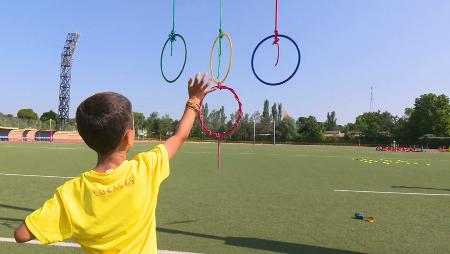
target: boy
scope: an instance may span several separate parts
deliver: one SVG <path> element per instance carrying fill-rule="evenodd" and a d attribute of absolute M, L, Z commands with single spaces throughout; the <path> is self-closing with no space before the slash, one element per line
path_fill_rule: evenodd
<path fill-rule="evenodd" d="M 188 137 L 199 109 L 199 104 L 206 94 L 215 90 L 207 88 L 212 81 L 208 81 L 206 72 L 201 79 L 198 72 L 195 79 L 191 78 L 188 83 L 189 99 L 175 135 L 162 144 L 150 151 L 137 154 L 132 160 L 126 160 L 127 153 L 133 145 L 135 135 L 131 103 L 123 96 L 112 92 L 95 94 L 81 103 L 77 109 L 76 118 L 79 133 L 87 145 L 98 153 L 98 161 L 94 169 L 65 183 L 57 189 L 53 197 L 40 208 L 27 217 L 24 223 L 15 230 L 15 240 L 21 244 L 35 238 L 45 244 L 63 241 L 71 238 L 81 245 L 85 253 L 116 253 L 157 253 L 155 212 L 160 183 L 169 175 L 169 161 L 176 153 Z"/>

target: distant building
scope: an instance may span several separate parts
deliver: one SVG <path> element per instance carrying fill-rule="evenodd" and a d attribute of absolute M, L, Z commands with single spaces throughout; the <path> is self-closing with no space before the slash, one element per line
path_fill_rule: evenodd
<path fill-rule="evenodd" d="M 340 131 L 325 131 L 324 136 L 327 137 L 343 138 L 345 137 L 345 133 L 344 133 Z"/>
<path fill-rule="evenodd" d="M 146 137 L 147 135 L 147 130 L 145 129 L 141 129 L 137 130 L 137 135 L 141 137 Z"/>
<path fill-rule="evenodd" d="M 358 131 L 350 131 L 346 133 L 350 136 L 357 137 L 362 137 L 362 132 Z"/>

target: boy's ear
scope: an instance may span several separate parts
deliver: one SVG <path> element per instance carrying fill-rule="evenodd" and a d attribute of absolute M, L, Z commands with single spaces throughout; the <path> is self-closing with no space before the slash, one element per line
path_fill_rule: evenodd
<path fill-rule="evenodd" d="M 135 131 L 133 130 L 128 130 L 125 135 L 124 138 L 124 143 L 126 144 L 127 148 L 127 150 L 131 148 L 131 145 L 132 147 L 134 143 Z"/>

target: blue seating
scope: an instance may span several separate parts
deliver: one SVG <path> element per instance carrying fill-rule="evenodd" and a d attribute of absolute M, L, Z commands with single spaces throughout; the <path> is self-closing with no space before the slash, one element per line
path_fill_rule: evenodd
<path fill-rule="evenodd" d="M 36 136 L 35 139 L 37 141 L 47 141 L 47 142 L 51 141 L 51 137 L 49 136 Z"/>

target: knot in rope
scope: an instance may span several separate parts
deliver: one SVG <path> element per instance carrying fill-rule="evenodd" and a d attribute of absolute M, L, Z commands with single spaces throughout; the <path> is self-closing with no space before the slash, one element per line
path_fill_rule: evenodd
<path fill-rule="evenodd" d="M 169 35 L 169 37 L 171 44 L 171 57 L 173 54 L 173 42 L 177 41 L 176 40 L 176 34 L 174 28 Z"/>
<path fill-rule="evenodd" d="M 279 38 L 279 34 L 277 28 L 274 32 L 274 38 L 273 45 L 277 45 L 277 58 L 275 66 L 277 66 L 279 62 L 280 54 Z"/>
<path fill-rule="evenodd" d="M 169 38 L 171 42 L 175 42 L 176 41 L 176 37 L 175 30 L 172 30 L 170 34 L 169 33 Z"/>
<path fill-rule="evenodd" d="M 279 34 L 278 30 L 275 30 L 274 33 L 275 36 L 274 37 L 273 45 L 276 44 L 278 45 L 279 41 Z"/>

